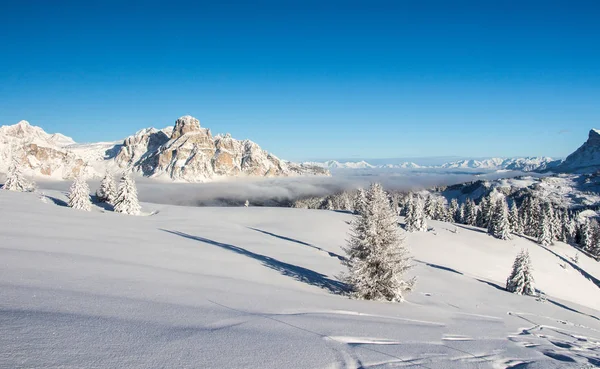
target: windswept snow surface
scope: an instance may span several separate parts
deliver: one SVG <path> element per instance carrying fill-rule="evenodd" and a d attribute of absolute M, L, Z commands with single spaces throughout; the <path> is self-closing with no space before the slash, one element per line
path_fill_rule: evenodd
<path fill-rule="evenodd" d="M 478 230 L 432 221 L 428 233 L 407 234 L 405 240 L 415 258 L 416 289 L 403 304 L 351 300 L 339 294 L 346 287 L 336 278 L 344 269 L 340 262 L 352 215 L 336 212 L 285 208 L 197 208 L 143 203 L 144 217 L 114 214 L 106 204 L 88 213 L 67 208 L 64 192 L 25 193 L 0 192 L 0 368 L 372 368 L 395 367 L 430 368 L 592 368 L 600 365 L 600 264 L 581 254 L 577 265 L 571 261 L 576 249 L 562 243 L 544 248 L 523 237 L 501 242 Z M 547 302 L 505 292 L 502 288 L 516 254 L 522 248 L 529 248 L 538 288 L 546 293 Z"/>

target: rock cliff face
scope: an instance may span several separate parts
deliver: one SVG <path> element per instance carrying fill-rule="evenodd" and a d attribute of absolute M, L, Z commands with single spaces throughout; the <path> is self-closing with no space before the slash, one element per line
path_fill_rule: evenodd
<path fill-rule="evenodd" d="M 330 175 L 327 170 L 316 166 L 286 162 L 263 150 L 254 142 L 247 140 L 240 141 L 233 138 L 228 134 L 213 137 L 209 129 L 201 127 L 199 120 L 190 116 L 178 118 L 173 127 L 160 130 L 149 128 L 141 130 L 117 144 L 103 143 L 79 145 L 69 138 L 59 134 L 49 135 L 38 127 L 34 127 L 23 121 L 13 126 L 0 126 L 0 172 L 6 172 L 11 160 L 16 159 L 27 169 L 30 175 L 48 176 L 64 179 L 72 178 L 81 172 L 91 176 L 101 176 L 106 169 L 114 171 L 133 171 L 149 177 L 157 177 L 190 182 L 203 181 L 221 177 L 248 176 Z"/>
<path fill-rule="evenodd" d="M 583 173 L 590 173 L 600 170 L 600 130 L 593 129 L 589 131 L 588 140 L 574 152 L 567 157 L 557 168 L 556 171 L 564 172 Z"/>

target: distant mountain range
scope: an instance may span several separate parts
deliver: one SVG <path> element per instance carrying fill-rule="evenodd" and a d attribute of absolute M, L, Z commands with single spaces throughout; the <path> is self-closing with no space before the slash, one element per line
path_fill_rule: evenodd
<path fill-rule="evenodd" d="M 120 172 L 136 172 L 149 177 L 195 182 L 223 177 L 244 176 L 262 176 L 329 175 L 329 171 L 321 167 L 284 161 L 261 149 L 259 145 L 249 140 L 237 140 L 228 135 L 218 135 L 213 137 L 209 129 L 201 127 L 197 119 L 190 116 L 183 116 L 176 121 L 174 126 L 159 130 L 154 128 L 143 129 L 119 142 L 84 144 L 77 144 L 70 138 L 60 134 L 49 134 L 39 127 L 33 126 L 26 121 L 22 121 L 14 125 L 0 127 L 0 172 L 6 172 L 11 162 L 15 159 L 29 175 L 50 177 L 56 179 L 69 179 L 82 173 L 90 177 L 103 176 L 105 171 Z"/>
<path fill-rule="evenodd" d="M 334 160 L 323 162 L 308 162 L 304 164 L 318 166 L 332 170 L 337 169 L 469 169 L 492 170 L 505 170 L 534 171 L 540 171 L 549 170 L 558 166 L 562 161 L 547 157 L 526 157 L 524 158 L 492 158 L 479 160 L 471 159 L 467 159 L 449 162 L 439 165 L 419 165 L 413 162 L 407 162 L 391 164 L 381 164 L 373 165 L 365 161 L 349 162 L 341 162 Z"/>

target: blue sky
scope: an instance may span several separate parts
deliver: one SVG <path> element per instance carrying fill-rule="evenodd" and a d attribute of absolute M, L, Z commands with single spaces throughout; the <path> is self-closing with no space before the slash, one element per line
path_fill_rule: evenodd
<path fill-rule="evenodd" d="M 447 156 L 470 156 L 474 157 L 535 155 L 566 156 L 586 139 L 588 129 L 600 126 L 600 3 L 591 1 L 295 1 L 215 2 L 149 1 L 141 2 L 3 1 L 0 16 L 0 124 L 13 124 L 24 118 L 48 131 L 65 133 L 79 142 L 121 139 L 141 128 L 170 126 L 181 115 L 192 114 L 214 133 L 229 132 L 236 138 L 250 138 L 278 156 L 293 160 L 337 158 L 377 158 Z"/>

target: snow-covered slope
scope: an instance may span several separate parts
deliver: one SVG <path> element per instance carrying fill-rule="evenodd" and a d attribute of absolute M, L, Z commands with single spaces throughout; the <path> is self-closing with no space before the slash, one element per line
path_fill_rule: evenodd
<path fill-rule="evenodd" d="M 591 368 L 600 364 L 600 287 L 600 264 L 580 254 L 578 265 L 570 261 L 576 250 L 564 244 L 544 248 L 522 237 L 500 242 L 475 229 L 456 228 L 448 223 L 431 222 L 431 232 L 406 235 L 406 242 L 415 257 L 416 289 L 403 304 L 351 300 L 338 293 L 346 287 L 335 277 L 344 270 L 340 260 L 352 215 L 335 212 L 282 208 L 199 208 L 144 204 L 144 211 L 152 216 L 124 216 L 96 207 L 90 213 L 64 208 L 65 194 L 50 190 L 40 199 L 38 194 L 0 191 L 0 209 L 0 229 L 0 367 L 74 367 L 331 368 Z M 502 291 L 514 257 L 522 247 L 530 250 L 538 288 L 548 295 L 546 303 Z"/>
<path fill-rule="evenodd" d="M 107 170 L 115 172 L 135 171 L 147 176 L 194 182 L 221 177 L 238 176 L 260 176 L 329 175 L 327 170 L 317 166 L 293 163 L 281 160 L 275 156 L 263 150 L 255 143 L 249 140 L 239 141 L 228 135 L 213 137 L 209 129 L 201 127 L 198 120 L 190 116 L 185 116 L 178 119 L 173 127 L 163 129 L 147 128 L 139 131 L 120 142 L 77 144 L 71 139 L 59 134 L 48 135 L 40 127 L 34 127 L 23 121 L 13 126 L 0 126 L 0 172 L 6 172 L 11 160 L 16 159 L 27 169 L 27 175 L 48 176 L 59 179 L 71 178 L 83 170 L 88 176 L 99 177 Z"/>
<path fill-rule="evenodd" d="M 589 133 L 587 141 L 580 147 L 563 161 L 557 169 L 558 171 L 565 172 L 588 173 L 597 172 L 600 168 L 600 130 L 592 129 Z"/>

